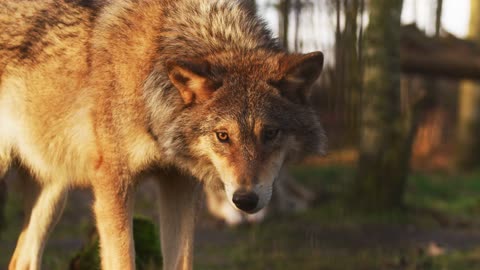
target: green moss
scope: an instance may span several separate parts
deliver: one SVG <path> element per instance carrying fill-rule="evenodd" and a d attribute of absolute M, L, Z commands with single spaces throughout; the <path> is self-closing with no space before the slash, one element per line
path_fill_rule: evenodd
<path fill-rule="evenodd" d="M 162 263 L 160 243 L 159 237 L 158 230 L 154 224 L 150 221 L 146 219 L 142 218 L 135 218 L 133 227 L 134 233 L 136 256 L 136 265 L 138 270 L 144 269 L 148 269 L 152 266 L 157 266 L 156 270 Z"/>
<path fill-rule="evenodd" d="M 158 231 L 155 225 L 150 221 L 144 218 L 134 218 L 133 223 L 133 230 L 136 254 L 136 267 L 138 270 L 157 269 L 161 267 L 162 261 L 160 245 Z M 71 263 L 70 269 L 75 270 L 95 270 L 100 269 L 99 245 L 98 236 L 96 233 L 91 236 L 88 242 L 74 258 Z"/>

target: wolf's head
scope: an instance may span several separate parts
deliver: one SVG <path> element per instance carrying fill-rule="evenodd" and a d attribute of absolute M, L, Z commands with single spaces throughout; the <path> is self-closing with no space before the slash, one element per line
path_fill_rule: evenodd
<path fill-rule="evenodd" d="M 258 50 L 238 53 L 218 53 L 203 58 L 187 59 L 172 59 L 165 64 L 170 82 L 177 89 L 183 105 L 175 120 L 175 136 L 169 146 L 176 145 L 177 156 L 191 156 L 194 164 L 189 169 L 191 173 L 201 177 L 207 170 L 214 171 L 223 183 L 229 200 L 238 208 L 251 214 L 264 207 L 270 199 L 272 191 L 272 185 L 282 165 L 287 161 L 297 160 L 310 153 L 324 153 L 326 146 L 326 137 L 315 113 L 308 102 L 308 91 L 321 72 L 323 63 L 323 55 L 319 52 L 304 54 L 288 54 Z"/>

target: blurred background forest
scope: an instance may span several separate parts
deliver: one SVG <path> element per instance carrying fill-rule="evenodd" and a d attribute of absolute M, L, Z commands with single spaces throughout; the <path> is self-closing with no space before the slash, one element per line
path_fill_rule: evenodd
<path fill-rule="evenodd" d="M 199 217 L 196 247 L 196 269 L 342 269 L 367 270 L 378 269 L 445 270 L 480 269 L 480 81 L 480 0 L 251 0 L 252 7 L 265 19 L 284 46 L 291 52 L 323 51 L 326 57 L 324 72 L 312 91 L 312 101 L 327 132 L 329 140 L 329 151 L 326 157 L 313 157 L 290 169 L 293 180 L 304 191 L 301 195 L 279 193 L 273 204 L 293 196 L 301 206 L 291 211 L 281 207 L 270 211 L 263 222 L 232 228 L 222 224 L 208 214 L 207 206 Z M 54 233 L 46 250 L 45 269 L 69 269 L 68 262 L 85 243 L 93 229 L 93 222 L 89 212 L 90 195 L 84 190 L 71 195 L 63 218 Z M 4 204 L 4 218 L 8 221 L 0 237 L 0 269 L 5 269 L 21 225 L 21 197 L 6 196 L 5 187 L 0 187 L 0 204 Z M 147 182 L 138 190 L 136 213 L 155 221 L 158 217 L 154 205 L 156 190 Z"/>
<path fill-rule="evenodd" d="M 422 171 L 469 172 L 480 166 L 480 92 L 475 81 L 479 76 L 480 22 L 480 2 L 475 0 L 468 1 L 428 0 L 390 1 L 343 0 L 287 1 L 263 1 L 256 3 L 260 13 L 267 15 L 267 19 L 277 33 L 282 44 L 291 51 L 305 52 L 318 49 L 326 53 L 327 63 L 324 72 L 313 92 L 312 101 L 317 109 L 328 133 L 330 153 L 326 160 L 333 163 L 351 164 L 357 170 L 349 192 L 356 206 L 370 210 L 378 210 L 398 208 L 404 206 L 405 190 L 410 169 Z M 444 24 L 456 32 L 456 36 L 445 29 Z"/>

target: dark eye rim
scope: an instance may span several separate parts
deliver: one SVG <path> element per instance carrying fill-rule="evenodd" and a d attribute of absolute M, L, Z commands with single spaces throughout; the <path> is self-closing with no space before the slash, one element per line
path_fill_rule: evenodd
<path fill-rule="evenodd" d="M 229 142 L 230 139 L 228 133 L 224 131 L 216 131 L 216 136 L 219 141 L 223 143 L 225 143 Z"/>
<path fill-rule="evenodd" d="M 264 137 L 265 141 L 269 141 L 273 140 L 278 137 L 279 132 L 280 134 L 280 129 L 276 128 L 269 128 L 264 131 Z"/>

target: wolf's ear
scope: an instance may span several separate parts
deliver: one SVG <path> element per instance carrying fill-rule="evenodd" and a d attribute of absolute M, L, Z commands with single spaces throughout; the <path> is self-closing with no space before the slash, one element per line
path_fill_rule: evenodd
<path fill-rule="evenodd" d="M 221 85 L 221 83 L 214 80 L 210 70 L 210 66 L 208 62 L 200 60 L 190 60 L 188 61 L 168 61 L 166 65 L 169 78 L 172 83 L 178 90 L 185 104 L 200 103 L 209 99 L 213 94 Z"/>
<path fill-rule="evenodd" d="M 323 53 L 319 52 L 314 52 L 306 54 L 293 54 L 285 56 L 284 58 L 280 60 L 280 67 L 282 71 L 282 76 L 280 80 L 269 82 L 281 91 L 283 95 L 295 102 L 306 103 L 309 91 L 310 88 L 319 76 L 323 68 L 323 62 L 324 60 Z"/>

